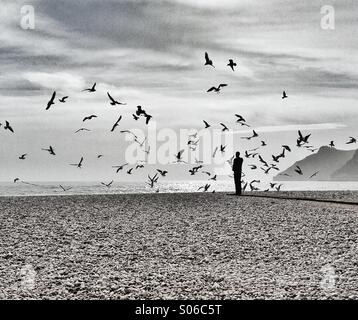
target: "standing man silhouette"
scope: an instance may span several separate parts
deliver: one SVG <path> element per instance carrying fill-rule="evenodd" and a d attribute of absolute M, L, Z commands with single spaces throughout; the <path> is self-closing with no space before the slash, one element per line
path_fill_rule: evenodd
<path fill-rule="evenodd" d="M 240 152 L 236 152 L 236 157 L 234 160 L 232 169 L 234 173 L 234 179 L 235 183 L 236 195 L 241 195 L 242 193 L 241 182 L 242 170 L 243 158 L 240 157 Z"/>

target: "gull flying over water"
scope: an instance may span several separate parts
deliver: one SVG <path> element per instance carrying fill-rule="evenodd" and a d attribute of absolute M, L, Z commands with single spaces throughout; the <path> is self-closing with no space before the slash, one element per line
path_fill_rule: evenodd
<path fill-rule="evenodd" d="M 61 189 L 65 192 L 70 190 L 73 188 L 71 187 L 67 187 L 67 188 L 61 185 L 59 185 Z"/>
<path fill-rule="evenodd" d="M 107 183 L 101 182 L 102 186 L 103 185 L 107 187 L 108 188 L 110 188 L 113 182 L 114 182 L 112 179 L 112 181 L 106 184 Z"/>

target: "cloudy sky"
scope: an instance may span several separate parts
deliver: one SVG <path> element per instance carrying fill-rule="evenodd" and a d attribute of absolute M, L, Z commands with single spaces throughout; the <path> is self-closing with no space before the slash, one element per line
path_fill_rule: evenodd
<path fill-rule="evenodd" d="M 119 115 L 123 115 L 120 129 L 147 129 L 142 121 L 134 121 L 131 115 L 139 104 L 152 115 L 157 128 L 186 129 L 203 129 L 202 120 L 207 120 L 216 129 L 222 121 L 235 131 L 235 148 L 242 151 L 257 146 L 253 141 L 249 144 L 240 138 L 249 134 L 235 122 L 234 113 L 242 114 L 270 146 L 262 153 L 267 156 L 281 151 L 281 144 L 294 144 L 298 129 L 312 131 L 312 143 L 317 147 L 335 139 L 338 148 L 348 149 L 345 144 L 349 136 L 357 135 L 358 107 L 356 103 L 358 79 L 358 20 L 356 0 L 308 0 L 304 1 L 270 0 L 160 0 L 76 0 L 42 0 L 24 1 L 2 0 L 0 10 L 0 58 L 1 62 L 0 83 L 0 123 L 9 120 L 16 134 L 0 129 L 0 181 L 6 181 L 18 177 L 28 181 L 55 180 L 103 180 L 113 178 L 112 165 L 123 163 L 126 146 L 130 144 L 120 132 L 111 134 L 109 130 Z M 321 7 L 329 4 L 335 8 L 335 30 L 321 29 Z M 35 10 L 35 30 L 21 29 L 21 9 L 24 4 L 33 6 Z M 55 89 L 59 96 L 70 95 L 66 104 L 56 103 L 49 111 L 45 111 L 46 104 Z M 75 130 L 83 126 L 82 117 L 95 113 L 99 117 L 85 125 L 91 132 L 74 134 Z M 206 93 L 207 88 L 220 83 L 230 84 L 219 95 Z M 107 91 L 128 105 L 121 107 L 111 107 L 106 96 Z M 282 165 L 287 167 L 310 153 L 300 150 Z M 67 165 L 78 161 L 81 156 L 85 157 L 86 165 L 81 171 Z M 203 67 L 205 51 L 209 53 L 217 68 Z M 40 149 L 51 145 L 57 150 L 57 156 L 52 158 Z M 80 92 L 95 82 L 99 85 L 96 93 Z M 239 65 L 234 73 L 225 65 L 233 58 Z M 22 153 L 29 153 L 26 161 L 17 160 Z M 281 100 L 283 89 L 289 94 L 289 99 Z M 99 164 L 96 158 L 97 154 L 105 155 Z M 130 177 L 124 174 L 115 178 L 126 180 Z M 175 177 L 182 175 L 177 167 Z"/>

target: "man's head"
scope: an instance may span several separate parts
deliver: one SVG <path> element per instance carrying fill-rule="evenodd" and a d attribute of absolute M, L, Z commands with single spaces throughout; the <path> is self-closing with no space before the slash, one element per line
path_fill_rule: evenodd
<path fill-rule="evenodd" d="M 239 158 L 240 156 L 240 152 L 236 152 L 236 158 Z"/>

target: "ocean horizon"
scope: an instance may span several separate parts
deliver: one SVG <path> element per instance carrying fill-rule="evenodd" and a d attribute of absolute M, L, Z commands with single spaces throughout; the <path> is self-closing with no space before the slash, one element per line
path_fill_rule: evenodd
<path fill-rule="evenodd" d="M 51 195 L 84 195 L 107 194 L 125 194 L 148 193 L 153 193 L 157 192 L 164 193 L 182 193 L 201 192 L 198 188 L 208 183 L 212 185 L 207 192 L 234 192 L 234 182 L 229 180 L 212 182 L 206 180 L 202 181 L 171 181 L 159 182 L 154 189 L 141 182 L 114 182 L 109 189 L 98 181 L 70 182 L 59 181 L 43 182 L 19 182 L 15 183 L 11 182 L 0 182 L 0 196 L 28 196 Z M 283 181 L 281 182 L 277 181 L 278 184 L 282 183 L 281 191 L 354 191 L 358 190 L 358 181 L 353 182 L 341 181 Z M 261 184 L 260 189 L 262 191 L 269 188 L 269 183 L 265 184 Z M 61 188 L 60 185 L 66 189 L 72 188 L 64 192 Z"/>

